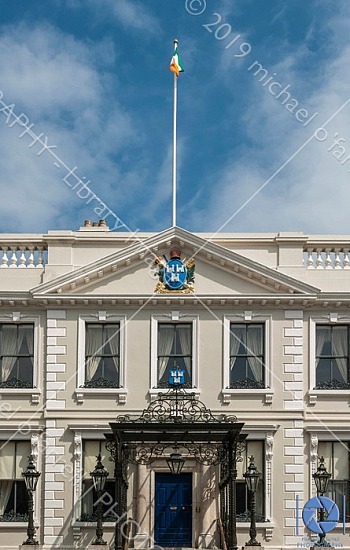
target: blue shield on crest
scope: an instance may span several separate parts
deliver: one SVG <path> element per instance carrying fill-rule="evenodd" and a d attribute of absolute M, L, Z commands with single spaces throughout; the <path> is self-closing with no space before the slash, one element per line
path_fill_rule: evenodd
<path fill-rule="evenodd" d="M 175 369 L 170 371 L 169 384 L 174 385 L 179 385 L 184 384 L 185 380 L 184 375 L 184 370 L 179 369 Z"/>
<path fill-rule="evenodd" d="M 172 290 L 177 290 L 181 289 L 184 285 L 186 281 L 187 275 L 187 269 L 181 260 L 177 259 L 171 259 L 166 265 L 164 271 L 164 281 L 167 286 Z"/>

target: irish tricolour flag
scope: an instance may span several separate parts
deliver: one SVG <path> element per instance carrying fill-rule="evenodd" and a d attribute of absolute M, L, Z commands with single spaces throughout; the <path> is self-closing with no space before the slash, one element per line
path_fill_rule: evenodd
<path fill-rule="evenodd" d="M 178 48 L 176 47 L 172 58 L 170 63 L 170 67 L 169 67 L 172 72 L 174 72 L 177 77 L 179 76 L 180 72 L 183 72 L 184 70 L 182 62 L 178 53 Z"/>

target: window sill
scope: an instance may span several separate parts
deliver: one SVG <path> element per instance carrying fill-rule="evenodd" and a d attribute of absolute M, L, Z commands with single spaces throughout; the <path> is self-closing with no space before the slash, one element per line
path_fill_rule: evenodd
<path fill-rule="evenodd" d="M 41 393 L 41 391 L 36 388 L 0 388 L 0 397 L 3 395 L 9 396 L 10 395 L 18 396 L 29 395 L 31 396 L 31 400 L 32 404 L 38 404 Z"/>
<path fill-rule="evenodd" d="M 0 530 L 2 527 L 8 529 L 11 527 L 18 529 L 19 528 L 23 527 L 23 530 L 26 531 L 28 526 L 28 522 L 14 522 L 8 521 L 10 522 L 5 521 L 1 521 L 0 524 Z M 34 523 L 34 527 L 37 528 L 39 528 L 39 524 L 36 520 Z"/>
<path fill-rule="evenodd" d="M 256 525 L 257 529 L 260 530 L 265 531 L 265 533 L 264 537 L 266 541 L 267 542 L 271 541 L 272 538 L 275 525 L 273 522 L 269 521 L 267 522 L 257 522 Z M 236 525 L 237 531 L 243 531 L 247 534 L 249 532 L 250 524 L 249 522 L 237 522 Z"/>
<path fill-rule="evenodd" d="M 265 396 L 265 404 L 271 404 L 273 399 L 274 392 L 271 388 L 253 389 L 247 388 L 249 389 L 241 389 L 239 388 L 235 389 L 227 388 L 222 390 L 222 396 L 224 404 L 229 404 L 232 398 L 240 394 L 245 396 L 249 395 L 253 397 L 256 396 Z"/>
<path fill-rule="evenodd" d="M 75 394 L 76 400 L 78 404 L 82 404 L 85 398 L 99 396 L 116 396 L 116 401 L 117 399 L 118 404 L 126 404 L 127 390 L 124 388 L 79 388 L 75 390 Z"/>
<path fill-rule="evenodd" d="M 92 529 L 90 528 L 96 529 L 96 522 L 85 522 L 73 521 L 72 523 L 73 537 L 75 541 L 79 541 L 81 539 L 82 535 L 82 529 Z M 109 521 L 111 522 L 104 521 L 103 524 L 103 528 L 107 531 L 110 529 L 114 530 L 115 526 L 115 521 Z"/>
<path fill-rule="evenodd" d="M 318 398 L 323 396 L 326 397 L 335 397 L 337 396 L 342 397 L 346 397 L 350 398 L 350 390 L 345 389 L 339 390 L 336 389 L 332 390 L 328 389 L 324 390 L 319 389 L 321 390 L 309 390 L 308 395 L 309 401 L 309 405 L 315 405 L 317 401 Z"/>
<path fill-rule="evenodd" d="M 149 389 L 149 394 L 152 399 L 158 397 L 160 393 L 161 394 L 167 394 L 171 388 L 153 388 Z M 200 390 L 197 388 L 181 388 L 181 391 L 188 395 L 193 394 L 198 398 L 200 395 Z"/>

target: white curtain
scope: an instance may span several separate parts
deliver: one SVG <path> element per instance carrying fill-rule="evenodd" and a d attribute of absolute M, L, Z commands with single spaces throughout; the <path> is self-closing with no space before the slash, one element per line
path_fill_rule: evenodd
<path fill-rule="evenodd" d="M 244 327 L 240 326 L 235 326 L 231 325 L 230 332 L 230 367 L 231 373 L 237 359 L 237 355 L 241 344 L 244 344 Z"/>
<path fill-rule="evenodd" d="M 27 353 L 32 356 L 34 351 L 33 325 L 22 325 L 19 330 L 19 350 L 21 353 L 21 347 L 22 343 L 27 345 L 27 349 L 22 353 Z M 28 358 L 28 363 L 26 362 L 25 366 L 30 368 L 30 373 L 26 373 L 26 378 L 32 380 L 33 376 L 33 358 Z"/>
<path fill-rule="evenodd" d="M 102 350 L 102 327 L 92 327 L 87 325 L 86 334 L 86 357 L 87 355 L 86 364 L 86 381 L 91 381 L 94 377 L 98 368 L 100 361 L 100 357 L 95 355 L 98 353 L 101 354 Z"/>
<path fill-rule="evenodd" d="M 10 379 L 11 374 L 16 362 L 18 349 L 17 346 L 17 325 L 3 325 L 0 335 L 1 335 L 0 342 L 1 355 L 3 355 L 2 364 L 2 381 L 5 382 Z M 19 342 L 19 347 L 20 349 L 21 342 Z M 23 338 L 23 334 L 21 338 Z"/>
<path fill-rule="evenodd" d="M 319 327 L 317 327 L 316 336 L 316 357 L 320 357 L 322 353 L 324 345 L 329 337 L 329 332 L 330 332 L 328 327 L 323 328 Z"/>
<path fill-rule="evenodd" d="M 109 345 L 111 354 L 116 357 L 111 357 L 115 368 L 117 381 L 119 382 L 119 334 L 120 328 L 117 324 L 114 326 L 110 326 L 105 328 L 106 337 L 106 341 Z"/>
<path fill-rule="evenodd" d="M 248 363 L 250 367 L 254 377 L 255 381 L 262 381 L 262 375 L 261 377 L 263 363 L 261 358 L 256 356 L 262 355 L 262 330 L 261 326 L 257 325 L 250 325 L 247 329 L 247 351 L 248 355 L 252 354 L 253 356 L 248 357 Z"/>
<path fill-rule="evenodd" d="M 21 474 L 28 464 L 28 457 L 30 453 L 30 441 L 12 441 L 8 442 L 2 441 L 0 447 L 0 515 L 4 514 L 10 498 L 14 483 L 13 479 L 22 480 L 23 479 Z"/>
<path fill-rule="evenodd" d="M 343 382 L 347 382 L 347 367 L 348 345 L 347 330 L 345 329 L 334 327 L 333 331 L 333 340 L 332 338 L 333 346 L 333 354 L 336 356 L 344 356 L 336 358 L 336 363 L 339 369 Z"/>
<path fill-rule="evenodd" d="M 328 327 L 317 327 L 316 330 L 316 382 L 318 382 L 317 371 L 318 366 L 321 359 L 321 355 L 325 344 L 326 342 L 329 338 L 330 331 Z"/>
<path fill-rule="evenodd" d="M 13 481 L 11 480 L 4 480 L 0 482 L 0 516 L 3 516 L 5 512 L 8 502 L 10 498 L 13 486 Z"/>
<path fill-rule="evenodd" d="M 186 326 L 177 325 L 177 329 L 179 337 L 180 344 L 181 350 L 181 354 L 189 356 L 183 358 L 184 360 L 185 366 L 187 373 L 188 380 L 191 381 L 191 371 L 192 349 L 192 336 L 191 331 L 192 327 Z"/>
<path fill-rule="evenodd" d="M 174 336 L 174 329 L 173 325 L 159 325 L 158 330 L 158 381 L 160 381 L 165 373 L 168 362 L 168 357 L 170 354 L 173 346 Z"/>

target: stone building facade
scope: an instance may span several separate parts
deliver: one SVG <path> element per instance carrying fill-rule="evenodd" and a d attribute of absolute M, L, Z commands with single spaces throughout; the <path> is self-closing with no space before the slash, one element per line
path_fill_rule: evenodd
<path fill-rule="evenodd" d="M 274 550 L 302 546 L 309 535 L 301 519 L 302 506 L 316 493 L 312 475 L 317 470 L 317 458 L 322 454 L 331 477 L 328 496 L 340 506 L 341 522 L 332 532 L 332 538 L 350 549 L 347 528 L 349 504 L 350 381 L 349 376 L 350 280 L 350 236 L 307 236 L 301 233 L 255 234 L 195 234 L 176 227 L 160 233 L 115 234 L 102 224 L 71 231 L 51 231 L 44 235 L 1 234 L 2 256 L 0 270 L 0 351 L 1 367 L 0 404 L 0 549 L 16 550 L 26 538 L 27 513 L 22 472 L 31 453 L 41 474 L 35 496 L 36 537 L 45 550 L 86 548 L 95 539 L 95 496 L 90 475 L 99 453 L 109 473 L 103 505 L 105 539 L 114 549 L 115 513 L 115 471 L 105 445 L 110 426 L 120 415 L 138 416 L 165 391 L 172 370 L 182 370 L 185 379 L 184 394 L 193 395 L 215 415 L 236 415 L 246 439 L 237 467 L 236 504 L 238 547 L 249 539 L 249 498 L 243 476 L 252 454 L 262 477 L 257 496 L 257 538 L 266 547 Z M 163 546 L 218 547 L 220 543 L 218 521 L 220 514 L 217 466 L 198 462 L 193 455 L 182 451 L 185 462 L 180 478 L 187 501 L 183 508 L 185 520 L 175 513 L 177 525 L 187 521 L 187 540 L 166 542 L 167 515 L 160 524 L 163 493 L 171 499 L 171 485 L 177 482 L 170 474 L 165 455 L 156 457 L 151 463 L 129 464 L 127 514 L 133 521 L 129 546 L 150 546 L 162 539 Z M 184 261 L 195 259 L 194 286 L 186 291 L 159 292 L 159 262 L 175 248 Z"/>

